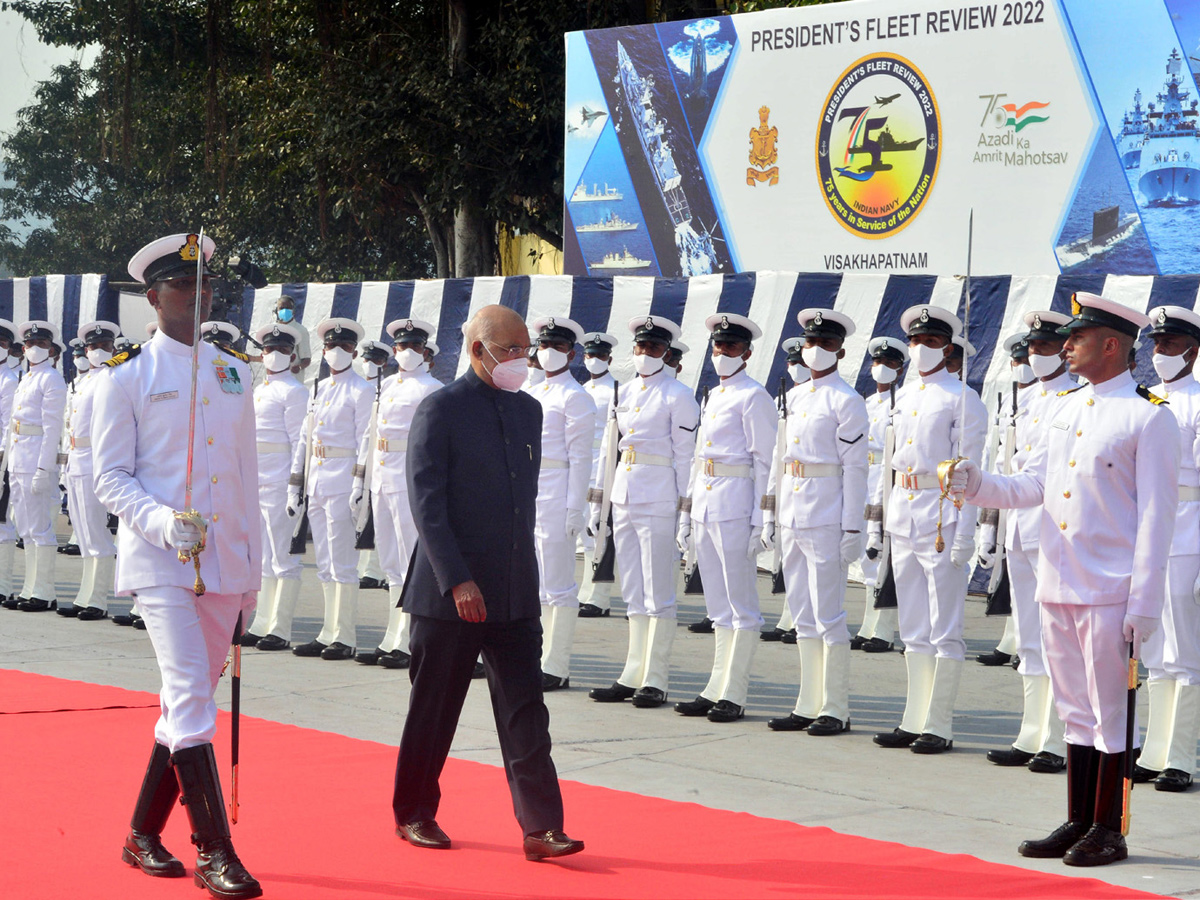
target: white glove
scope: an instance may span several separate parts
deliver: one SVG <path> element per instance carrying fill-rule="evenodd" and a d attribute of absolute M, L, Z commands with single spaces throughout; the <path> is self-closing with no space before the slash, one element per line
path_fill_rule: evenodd
<path fill-rule="evenodd" d="M 48 494 L 53 492 L 57 486 L 57 478 L 55 474 L 49 471 L 42 469 L 38 469 L 33 475 L 31 487 L 34 494 Z"/>
<path fill-rule="evenodd" d="M 972 498 L 978 491 L 982 483 L 982 472 L 974 461 L 967 459 L 958 463 L 950 480 L 950 492 L 952 496 L 964 496 L 968 499 Z"/>
<path fill-rule="evenodd" d="M 174 550 L 187 552 L 200 542 L 202 535 L 201 529 L 192 522 L 177 518 L 173 518 L 166 532 L 166 539 L 169 546 Z M 204 524 L 207 528 L 207 519 Z"/>
<path fill-rule="evenodd" d="M 584 519 L 583 510 L 567 509 L 565 532 L 568 539 L 573 540 L 579 536 L 584 530 Z"/>
<path fill-rule="evenodd" d="M 762 550 L 767 552 L 771 552 L 775 550 L 776 532 L 774 520 L 766 520 L 763 527 L 760 542 Z"/>
<path fill-rule="evenodd" d="M 601 520 L 601 504 L 597 502 L 589 504 L 590 508 L 590 514 L 588 528 L 588 533 L 593 536 L 599 535 Z"/>
<path fill-rule="evenodd" d="M 747 549 L 747 556 L 752 561 L 756 560 L 762 548 L 762 543 L 763 527 L 754 525 L 751 529 L 750 537 Z"/>
<path fill-rule="evenodd" d="M 968 540 L 961 543 L 956 542 L 951 548 L 951 560 L 953 565 L 959 568 L 963 568 L 969 565 L 975 553 L 975 545 L 973 540 Z"/>
<path fill-rule="evenodd" d="M 840 543 L 840 554 L 842 562 L 848 565 L 856 561 L 862 556 L 865 543 L 865 537 L 861 531 L 844 531 Z"/>
<path fill-rule="evenodd" d="M 690 515 L 684 513 L 681 517 L 677 530 L 676 539 L 677 546 L 681 554 L 687 555 L 688 543 L 691 537 L 692 527 Z"/>
<path fill-rule="evenodd" d="M 985 545 L 980 549 L 977 560 L 977 564 L 982 568 L 987 569 L 992 569 L 995 564 L 997 548 L 995 544 L 989 546 Z"/>
<path fill-rule="evenodd" d="M 300 487 L 296 486 L 289 486 L 287 494 L 287 505 L 286 510 L 289 517 L 294 517 L 302 510 L 304 503 Z"/>
<path fill-rule="evenodd" d="M 1141 658 L 1141 647 L 1155 632 L 1159 625 L 1159 619 L 1126 613 L 1123 623 L 1123 632 L 1125 640 L 1134 644 L 1134 657 Z"/>
<path fill-rule="evenodd" d="M 363 501 L 365 496 L 365 483 L 363 479 L 355 478 L 353 482 L 352 489 L 349 498 L 349 505 L 352 516 L 357 518 Z"/>

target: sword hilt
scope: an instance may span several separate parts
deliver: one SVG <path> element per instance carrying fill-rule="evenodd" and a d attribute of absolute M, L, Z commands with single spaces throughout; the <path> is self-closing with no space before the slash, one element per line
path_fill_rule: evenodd
<path fill-rule="evenodd" d="M 177 555 L 180 562 L 186 565 L 190 560 L 193 564 L 195 573 L 195 580 L 193 590 L 196 596 L 201 596 L 205 594 L 206 588 L 201 576 L 200 554 L 205 550 L 207 537 L 207 524 L 201 515 L 194 509 L 174 512 L 175 518 L 193 524 L 200 532 L 201 536 L 199 541 L 187 550 L 178 550 Z"/>

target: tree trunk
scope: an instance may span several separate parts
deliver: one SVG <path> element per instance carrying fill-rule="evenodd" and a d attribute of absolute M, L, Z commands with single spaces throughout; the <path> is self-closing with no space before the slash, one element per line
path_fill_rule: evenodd
<path fill-rule="evenodd" d="M 472 197 L 464 197 L 455 213 L 454 228 L 455 277 L 476 277 L 496 274 L 494 223 L 484 216 Z"/>
<path fill-rule="evenodd" d="M 451 236 L 447 234 L 447 230 L 438 219 L 425 198 L 420 192 L 413 190 L 412 195 L 424 219 L 431 245 L 434 251 L 436 266 L 436 277 L 441 278 L 451 277 L 452 269 L 452 262 L 450 256 L 450 240 Z"/>

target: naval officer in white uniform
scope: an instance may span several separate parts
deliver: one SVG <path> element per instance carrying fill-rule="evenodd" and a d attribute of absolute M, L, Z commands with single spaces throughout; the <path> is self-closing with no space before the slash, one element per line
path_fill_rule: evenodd
<path fill-rule="evenodd" d="M 15 393 L 18 385 L 20 357 L 14 350 L 20 345 L 16 338 L 16 326 L 8 320 L 0 319 L 0 458 L 5 454 L 4 450 L 9 444 Z M 17 536 L 10 489 L 3 522 L 0 522 L 0 604 L 7 608 L 16 608 L 19 600 L 13 589 L 13 568 Z M 3 478 L 10 479 L 6 461 L 3 465 Z"/>
<path fill-rule="evenodd" d="M 583 336 L 584 364 L 590 377 L 583 387 L 595 404 L 595 425 L 592 455 L 592 471 L 589 489 L 589 503 L 598 504 L 599 500 L 592 501 L 603 488 L 605 473 L 601 470 L 604 451 L 602 443 L 606 428 L 616 403 L 618 385 L 610 371 L 613 350 L 617 345 L 617 338 L 602 332 L 590 332 Z M 585 618 L 610 616 L 612 582 L 594 582 L 592 576 L 597 558 L 593 534 L 586 533 L 583 537 L 585 556 L 580 594 L 579 616 Z"/>
<path fill-rule="evenodd" d="M 1150 322 L 1145 314 L 1099 295 L 1076 293 L 1065 347 L 1071 372 L 1088 380 L 1055 410 L 1045 436 L 1019 475 L 1004 477 L 983 473 L 973 460 L 958 464 L 951 487 L 981 505 L 1009 508 L 1042 505 L 1037 597 L 1040 606 L 1044 649 L 1056 706 L 1067 726 L 1068 820 L 1045 839 L 1025 841 L 1018 850 L 1027 857 L 1061 858 L 1070 866 L 1099 866 L 1127 858 L 1126 842 L 1121 833 L 1123 772 L 1125 767 L 1128 658 L 1159 626 L 1179 498 L 1180 443 L 1178 422 L 1161 400 L 1135 383 L 1128 369 L 1128 356 L 1139 330 Z"/>
<path fill-rule="evenodd" d="M 212 298 L 198 236 L 179 234 L 150 243 L 135 255 L 128 266 L 131 276 L 147 285 L 147 298 L 158 314 L 159 334 L 139 352 L 112 360 L 111 372 L 97 383 L 93 417 L 105 426 L 93 432 L 94 487 L 101 502 L 119 518 L 117 589 L 122 596 L 135 592 L 161 671 L 160 717 L 156 726 L 154 747 L 122 855 L 125 862 L 155 876 L 183 877 L 183 865 L 164 848 L 159 836 L 181 793 L 197 852 L 194 878 L 215 897 L 236 900 L 261 896 L 259 884 L 244 868 L 232 846 L 213 748 L 217 711 L 214 694 L 240 614 L 253 608 L 261 570 L 254 416 L 249 368 L 207 344 L 200 345 L 193 447 L 188 447 L 194 316 L 207 316 Z M 204 526 L 208 530 L 199 570 L 208 592 L 196 596 L 193 565 L 181 565 L 177 553 L 191 551 L 201 540 Z M 189 448 L 193 458 L 191 507 L 200 518 L 183 517 Z M 199 311 L 195 308 L 198 261 L 204 272 Z M 204 239 L 203 258 L 211 257 L 213 243 Z"/>

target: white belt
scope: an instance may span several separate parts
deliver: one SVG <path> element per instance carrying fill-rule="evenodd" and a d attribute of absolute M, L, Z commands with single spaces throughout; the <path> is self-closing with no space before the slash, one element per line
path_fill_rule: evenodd
<path fill-rule="evenodd" d="M 673 466 L 673 459 L 657 455 L 647 453 L 639 452 L 633 449 L 625 449 L 621 455 L 621 463 L 625 465 L 641 465 L 671 467 Z"/>
<path fill-rule="evenodd" d="M 915 490 L 940 489 L 936 475 L 927 473 L 917 474 L 895 473 L 895 485 L 906 490 Z"/>
<path fill-rule="evenodd" d="M 569 469 L 569 464 L 565 461 L 549 459 L 543 457 L 540 464 L 541 469 Z"/>
<path fill-rule="evenodd" d="M 274 454 L 289 453 L 291 449 L 290 445 L 286 443 L 267 442 L 259 441 L 257 444 L 257 451 L 261 454 Z"/>
<path fill-rule="evenodd" d="M 90 438 L 86 437 L 80 437 L 78 438 L 71 434 L 69 441 L 71 449 L 86 449 L 91 447 L 92 445 Z"/>
<path fill-rule="evenodd" d="M 753 478 L 753 467 L 749 465 L 730 465 L 717 462 L 711 459 L 705 459 L 703 468 L 704 474 L 711 477 L 730 477 Z"/>
<path fill-rule="evenodd" d="M 406 451 L 408 444 L 407 438 L 390 440 L 380 437 L 377 441 L 377 449 L 381 452 L 397 452 Z"/>
<path fill-rule="evenodd" d="M 1200 487 L 1192 486 L 1179 486 L 1179 502 L 1200 501 Z"/>
<path fill-rule="evenodd" d="M 18 420 L 13 422 L 13 430 L 15 434 L 40 435 L 44 433 L 43 427 L 39 425 L 28 423 L 24 423 Z"/>
<path fill-rule="evenodd" d="M 808 464 L 793 460 L 785 461 L 786 471 L 794 478 L 827 477 L 839 476 L 843 474 L 843 467 L 839 464 Z"/>
<path fill-rule="evenodd" d="M 355 457 L 356 453 L 353 449 L 338 447 L 318 443 L 313 446 L 312 455 L 318 459 L 333 458 L 348 458 Z"/>

